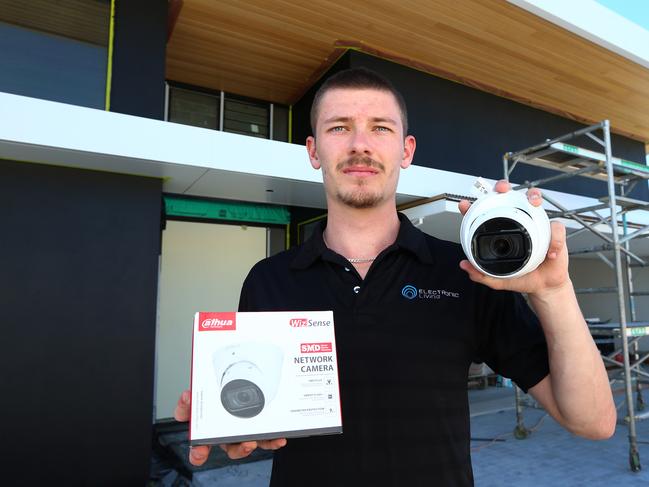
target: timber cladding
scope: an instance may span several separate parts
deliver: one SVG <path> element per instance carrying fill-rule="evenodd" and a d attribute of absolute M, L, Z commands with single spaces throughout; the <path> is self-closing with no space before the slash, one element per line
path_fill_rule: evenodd
<path fill-rule="evenodd" d="M 185 0 L 167 48 L 167 78 L 182 82 L 285 104 L 294 104 L 324 70 L 323 63 L 335 63 L 341 48 L 348 47 L 397 61 L 415 68 L 584 123 L 596 122 L 606 118 L 611 120 L 613 131 L 641 141 L 649 142 L 649 70 L 502 0 L 439 0 L 390 2 L 386 0 L 370 2 L 261 0 L 235 1 Z"/>

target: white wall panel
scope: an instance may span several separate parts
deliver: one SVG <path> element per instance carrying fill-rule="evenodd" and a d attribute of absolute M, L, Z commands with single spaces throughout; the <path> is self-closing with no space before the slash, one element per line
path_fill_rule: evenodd
<path fill-rule="evenodd" d="M 242 283 L 251 267 L 266 256 L 266 228 L 173 221 L 168 221 L 163 237 L 159 294 L 158 325 L 156 345 L 156 419 L 171 418 L 180 393 L 190 387 L 190 374 L 193 314 L 197 311 L 236 311 Z"/>

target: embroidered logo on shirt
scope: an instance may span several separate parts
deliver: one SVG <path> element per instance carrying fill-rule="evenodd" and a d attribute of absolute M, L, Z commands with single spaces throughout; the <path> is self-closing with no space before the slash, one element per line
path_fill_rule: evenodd
<path fill-rule="evenodd" d="M 418 293 L 417 288 L 411 285 L 408 285 L 404 286 L 401 292 L 404 297 L 408 299 L 413 299 L 417 297 Z"/>
<path fill-rule="evenodd" d="M 402 296 L 409 300 L 418 299 L 433 299 L 438 300 L 444 298 L 449 298 L 456 299 L 460 297 L 460 294 L 456 292 L 439 289 L 426 289 L 418 288 L 410 284 L 406 284 L 401 291 Z"/>

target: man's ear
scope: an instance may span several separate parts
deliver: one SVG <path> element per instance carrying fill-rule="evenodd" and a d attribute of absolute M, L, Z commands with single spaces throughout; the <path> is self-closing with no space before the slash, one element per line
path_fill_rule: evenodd
<path fill-rule="evenodd" d="M 401 162 L 400 167 L 404 169 L 408 168 L 411 164 L 413 159 L 416 147 L 416 141 L 414 136 L 408 134 L 404 141 L 404 146 L 403 157 Z"/>
<path fill-rule="evenodd" d="M 316 145 L 316 141 L 313 136 L 309 136 L 306 140 L 306 146 L 310 161 L 313 168 L 317 170 L 321 168 L 321 165 L 317 154 Z"/>

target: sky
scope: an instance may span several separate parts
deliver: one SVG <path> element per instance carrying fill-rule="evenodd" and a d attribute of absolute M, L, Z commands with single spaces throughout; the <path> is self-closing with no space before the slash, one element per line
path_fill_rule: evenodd
<path fill-rule="evenodd" d="M 595 0 L 601 5 L 613 11 L 644 28 L 645 30 L 649 31 L 649 0 Z"/>

